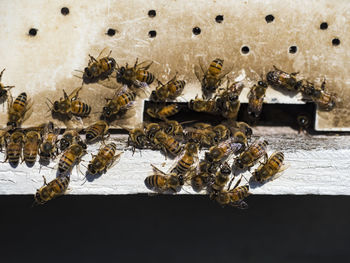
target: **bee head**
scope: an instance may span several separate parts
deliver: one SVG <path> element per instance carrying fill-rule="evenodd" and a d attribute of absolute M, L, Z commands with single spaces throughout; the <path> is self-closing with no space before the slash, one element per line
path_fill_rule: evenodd
<path fill-rule="evenodd" d="M 111 115 L 111 111 L 109 107 L 103 107 L 103 114 L 106 116 L 110 116 Z"/>
<path fill-rule="evenodd" d="M 89 142 L 93 140 L 94 138 L 94 137 L 91 133 L 87 133 L 86 136 L 86 141 Z"/>
<path fill-rule="evenodd" d="M 88 166 L 88 170 L 91 174 L 95 175 L 97 172 L 95 168 L 95 165 L 93 164 L 89 164 Z"/>
<path fill-rule="evenodd" d="M 89 78 L 93 77 L 92 76 L 92 73 L 90 69 L 87 67 L 85 67 L 84 71 L 86 76 Z"/>
<path fill-rule="evenodd" d="M 267 87 L 267 83 L 263 81 L 258 81 L 258 85 L 262 87 L 266 87 L 265 88 Z"/>
<path fill-rule="evenodd" d="M 156 100 L 157 98 L 157 94 L 155 90 L 151 92 L 151 98 L 152 100 Z"/>
<path fill-rule="evenodd" d="M 87 146 L 83 141 L 79 141 L 78 144 L 79 145 L 85 150 L 86 148 L 87 150 Z"/>
<path fill-rule="evenodd" d="M 231 170 L 229 165 L 226 163 L 221 167 L 220 171 L 223 175 L 228 176 L 231 174 Z"/>
<path fill-rule="evenodd" d="M 229 99 L 231 102 L 236 101 L 237 101 L 239 97 L 235 94 L 231 94 L 229 97 Z"/>
<path fill-rule="evenodd" d="M 241 169 L 245 168 L 244 167 L 241 159 L 239 158 L 238 157 L 235 161 L 235 165 Z"/>
<path fill-rule="evenodd" d="M 62 151 L 69 147 L 70 145 L 69 141 L 68 141 L 64 138 L 63 137 L 60 141 L 60 150 Z"/>
<path fill-rule="evenodd" d="M 17 123 L 14 121 L 10 122 L 9 123 L 8 121 L 7 126 L 11 126 L 13 128 L 17 128 Z"/>
<path fill-rule="evenodd" d="M 0 91 L 0 97 L 5 96 L 7 94 L 7 90 L 3 89 Z"/>
<path fill-rule="evenodd" d="M 53 107 L 54 111 L 58 111 L 59 109 L 59 102 L 57 101 L 55 101 L 53 105 Z"/>

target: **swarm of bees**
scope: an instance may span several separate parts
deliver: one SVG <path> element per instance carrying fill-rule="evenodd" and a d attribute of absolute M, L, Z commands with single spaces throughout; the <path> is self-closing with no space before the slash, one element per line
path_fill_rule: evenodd
<path fill-rule="evenodd" d="M 146 61 L 139 63 L 137 58 L 133 66 L 119 66 L 109 50 L 104 48 L 96 59 L 90 55 L 88 64 L 81 73 L 82 86 L 75 89 L 68 94 L 63 89 L 63 97 L 52 102 L 49 98 L 47 105 L 53 117 L 63 118 L 64 123 L 74 118 L 89 118 L 93 108 L 78 97 L 85 85 L 96 83 L 116 90 L 114 96 L 106 99 L 106 103 L 102 109 L 100 119 L 85 129 L 73 129 L 68 127 L 60 137 L 60 129 L 51 122 L 45 123 L 37 127 L 21 128 L 22 123 L 30 117 L 33 103 L 24 91 L 13 100 L 9 90 L 15 86 L 6 86 L 0 83 L 0 98 L 8 99 L 8 116 L 7 127 L 0 132 L 0 146 L 6 150 L 5 160 L 15 167 L 23 161 L 31 168 L 39 158 L 40 164 L 45 165 L 58 158 L 57 177 L 48 184 L 44 176 L 44 185 L 34 194 L 35 204 L 43 204 L 65 193 L 70 183 L 70 174 L 74 166 L 78 165 L 86 154 L 88 145 L 101 141 L 101 147 L 88 164 L 86 173 L 94 176 L 105 173 L 118 162 L 122 155 L 114 142 L 104 143 L 109 137 L 109 128 L 115 117 L 123 114 L 131 108 L 142 90 L 143 92 L 153 83 L 158 83 L 148 98 L 157 105 L 147 109 L 146 113 L 158 122 L 142 123 L 132 129 L 121 127 L 129 131 L 128 144 L 135 153 L 136 149 L 149 149 L 163 152 L 166 158 L 175 159 L 170 169 L 166 173 L 151 163 L 152 173 L 144 179 L 145 186 L 152 191 L 164 194 L 174 194 L 180 192 L 186 185 L 191 186 L 194 191 L 204 193 L 223 206 L 231 206 L 243 209 L 248 207 L 245 199 L 250 195 L 249 184 L 252 180 L 261 184 L 275 179 L 285 168 L 283 152 L 275 152 L 268 157 L 267 151 L 269 143 L 262 138 L 252 138 L 253 130 L 247 123 L 236 121 L 240 106 L 240 95 L 245 86 L 242 82 L 232 82 L 227 75 L 233 70 L 230 66 L 223 70 L 224 60 L 216 57 L 207 67 L 202 61 L 194 67 L 194 72 L 200 83 L 203 97 L 190 99 L 187 106 L 189 110 L 220 116 L 226 120 L 214 125 L 194 120 L 180 123 L 170 119 L 184 109 L 176 101 L 184 91 L 187 82 L 176 75 L 164 84 L 149 71 L 153 61 Z M 337 98 L 336 94 L 327 91 L 325 79 L 319 88 L 313 83 L 303 79 L 297 79 L 298 73 L 287 73 L 275 67 L 266 74 L 266 81 L 263 77 L 248 89 L 248 113 L 257 119 L 261 113 L 266 91 L 269 86 L 289 92 L 302 93 L 305 99 L 316 103 L 320 109 L 329 110 L 334 108 Z M 300 123 L 304 126 L 309 125 L 308 120 L 300 117 Z M 227 76 L 227 80 L 225 88 L 220 87 Z M 251 173 L 250 180 L 246 178 L 247 172 Z M 85 140 L 81 136 L 81 132 L 85 132 Z M 0 81 L 3 74 L 5 69 L 0 72 Z M 106 85 L 107 81 L 115 85 Z"/>

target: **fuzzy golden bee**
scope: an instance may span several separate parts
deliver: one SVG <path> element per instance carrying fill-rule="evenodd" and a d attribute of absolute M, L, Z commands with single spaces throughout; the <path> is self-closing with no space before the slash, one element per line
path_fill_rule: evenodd
<path fill-rule="evenodd" d="M 192 167 L 198 160 L 198 146 L 195 142 L 190 142 L 185 145 L 184 149 L 184 153 L 179 159 L 176 163 L 175 167 L 171 170 L 171 173 L 174 173 L 178 175 L 186 175 L 188 172 Z"/>
<path fill-rule="evenodd" d="M 155 166 L 151 165 L 153 169 L 153 174 L 147 177 L 144 181 L 146 187 L 151 190 L 160 193 L 169 193 L 173 194 L 179 192 L 184 184 L 183 177 L 175 174 L 176 173 L 166 174 L 157 168 Z"/>
<path fill-rule="evenodd" d="M 167 152 L 174 156 L 177 156 L 181 151 L 182 153 L 183 148 L 180 144 L 174 137 L 167 134 L 161 130 L 158 130 L 154 135 L 152 142 L 155 146 L 157 148 L 158 148 L 162 149 L 165 153 Z"/>
<path fill-rule="evenodd" d="M 24 140 L 23 153 L 24 160 L 28 166 L 32 166 L 35 164 L 37 156 L 39 152 L 39 148 L 41 141 L 41 135 L 39 132 L 35 131 L 28 131 L 30 132 L 26 132 Z"/>
<path fill-rule="evenodd" d="M 241 186 L 235 187 L 233 189 L 229 190 L 223 190 L 216 194 L 211 196 L 211 198 L 218 202 L 220 205 L 225 206 L 227 205 L 242 209 L 247 209 L 248 207 L 247 203 L 243 200 L 250 195 L 249 188 L 249 184 Z"/>
<path fill-rule="evenodd" d="M 86 154 L 86 151 L 87 145 L 80 141 L 78 142 L 79 143 L 73 144 L 64 152 L 59 161 L 58 168 L 60 175 L 65 175 L 69 173 L 72 169 L 74 165 L 79 163 L 81 159 L 82 156 Z"/>
<path fill-rule="evenodd" d="M 22 131 L 16 131 L 11 134 L 12 135 L 7 134 L 6 147 L 6 155 L 5 162 L 8 160 L 11 166 L 17 166 L 19 162 L 22 157 L 22 149 L 25 138 L 25 136 Z"/>
<path fill-rule="evenodd" d="M 70 145 L 75 144 L 80 141 L 81 141 L 81 139 L 77 130 L 75 129 L 71 129 L 73 130 L 66 130 L 62 136 L 62 137 L 59 141 L 60 149 L 61 151 L 65 151 Z"/>
<path fill-rule="evenodd" d="M 185 133 L 185 137 L 186 141 L 193 141 L 197 143 L 202 147 L 203 146 L 212 146 L 216 144 L 215 139 L 216 137 L 217 139 L 217 134 L 213 131 L 211 126 L 208 128 L 202 128 L 190 127 L 186 128 Z"/>
<path fill-rule="evenodd" d="M 167 134 L 171 136 L 178 137 L 183 137 L 183 133 L 184 131 L 182 125 L 178 122 L 174 120 L 167 120 L 158 124 L 160 125 L 160 126 L 163 131 Z"/>
<path fill-rule="evenodd" d="M 220 168 L 220 170 L 216 173 L 215 178 L 211 184 L 208 190 L 209 194 L 213 194 L 213 192 L 217 193 L 223 190 L 230 178 L 229 177 L 231 173 L 231 169 L 228 163 L 226 161 Z"/>
<path fill-rule="evenodd" d="M 230 155 L 235 154 L 240 150 L 242 146 L 241 144 L 234 141 L 234 138 L 230 138 L 225 141 L 221 142 L 219 145 L 211 147 L 208 152 L 205 153 L 205 159 L 209 161 L 210 162 L 219 162 L 229 157 Z"/>
<path fill-rule="evenodd" d="M 109 168 L 113 166 L 118 159 L 120 159 L 121 153 L 116 151 L 116 144 L 114 143 L 110 143 L 100 148 L 100 149 L 97 155 L 93 155 L 93 159 L 90 162 L 88 166 L 88 172 L 93 175 L 101 173 L 105 173 Z"/>
<path fill-rule="evenodd" d="M 179 96 L 181 95 L 183 91 L 186 84 L 187 83 L 183 80 L 177 80 L 176 78 L 176 74 L 175 77 L 169 81 L 165 84 L 163 84 L 159 81 L 158 80 L 158 85 L 154 91 L 152 91 L 151 96 L 151 100 L 158 101 L 163 101 L 174 100 Z"/>
<path fill-rule="evenodd" d="M 245 168 L 249 168 L 255 164 L 261 157 L 265 156 L 265 159 L 267 154 L 266 152 L 268 143 L 266 140 L 259 139 L 252 144 L 251 144 L 249 148 L 243 152 L 235 159 L 234 164 L 237 167 L 241 169 Z"/>
<path fill-rule="evenodd" d="M 205 67 L 200 59 L 200 65 L 195 65 L 194 69 L 196 77 L 197 77 L 201 84 L 203 94 L 204 98 L 210 98 L 212 95 L 221 84 L 222 79 L 231 71 L 231 69 L 225 70 L 221 69 L 223 68 L 224 59 L 216 58 L 210 63 L 208 68 L 206 70 Z"/>
<path fill-rule="evenodd" d="M 106 99 L 107 103 L 103 108 L 102 114 L 103 118 L 108 119 L 118 114 L 127 109 L 132 105 L 136 98 L 136 93 L 132 91 L 124 89 L 122 91 L 115 94 L 115 96 L 110 99 Z"/>
<path fill-rule="evenodd" d="M 47 184 L 46 179 L 43 175 L 44 180 L 44 184 L 41 188 L 37 190 L 35 195 L 34 196 L 35 203 L 39 205 L 39 204 L 43 204 L 55 198 L 64 194 L 68 187 L 70 181 L 70 177 L 68 176 L 59 176 Z"/>
<path fill-rule="evenodd" d="M 180 105 L 176 104 L 171 104 L 162 107 L 152 108 L 148 108 L 146 112 L 147 112 L 147 114 L 153 118 L 164 120 L 167 120 L 167 118 L 172 116 L 178 113 L 181 109 Z"/>
<path fill-rule="evenodd" d="M 252 173 L 254 180 L 260 183 L 266 182 L 268 180 L 273 180 L 277 173 L 281 172 L 283 165 L 284 158 L 284 154 L 281 152 L 274 152 L 270 157 L 265 163 L 263 163 Z"/>
<path fill-rule="evenodd" d="M 13 102 L 11 96 L 8 96 L 9 99 L 8 104 L 8 119 L 7 126 L 12 129 L 18 128 L 23 122 L 29 118 L 32 112 L 32 103 L 25 92 L 22 92 Z"/>
<path fill-rule="evenodd" d="M 10 89 L 16 87 L 14 86 L 6 86 L 1 83 L 1 81 L 3 74 L 5 70 L 6 69 L 3 69 L 0 74 L 0 99 L 5 98 L 6 98 Z"/>
<path fill-rule="evenodd" d="M 275 66 L 272 67 L 274 67 L 274 71 L 269 71 L 266 76 L 266 79 L 269 85 L 273 87 L 288 91 L 299 91 L 300 88 L 302 84 L 302 81 L 298 81 L 295 76 L 299 73 L 298 72 L 290 73 L 285 72 L 279 69 Z"/>
<path fill-rule="evenodd" d="M 224 118 L 236 120 L 240 107 L 240 102 L 239 97 L 244 87 L 244 84 L 240 82 L 235 82 L 231 85 L 229 80 L 228 79 L 226 89 L 219 95 L 218 96 L 216 100 L 216 107 L 220 110 L 221 114 Z"/>
<path fill-rule="evenodd" d="M 218 115 L 220 114 L 220 109 L 218 108 L 217 101 L 214 99 L 205 100 L 196 98 L 196 99 L 190 101 L 188 104 L 189 109 L 190 109 L 197 112 L 203 112 Z"/>
<path fill-rule="evenodd" d="M 116 66 L 116 62 L 114 58 L 110 57 L 112 51 L 109 51 L 108 55 L 106 55 L 108 51 L 108 48 L 104 48 L 100 53 L 98 57 L 94 58 L 93 56 L 89 55 L 89 60 L 88 65 L 84 70 L 83 77 L 82 75 L 83 83 L 87 84 L 94 83 L 95 83 L 101 80 L 103 80 L 109 77 L 113 72 L 114 71 Z"/>
<path fill-rule="evenodd" d="M 267 85 L 264 81 L 258 81 L 258 84 L 253 86 L 250 90 L 247 97 L 248 97 L 248 114 L 252 114 L 255 118 L 258 118 L 262 110 L 262 108 L 266 92 L 268 86 Z"/>
<path fill-rule="evenodd" d="M 139 63 L 137 58 L 136 61 L 133 67 L 129 67 L 127 63 L 125 67 L 121 67 L 117 66 L 117 72 L 116 79 L 118 83 L 121 83 L 128 86 L 129 87 L 139 87 L 145 84 L 149 85 L 153 82 L 155 78 L 153 74 L 148 71 L 148 70 L 153 63 L 152 61 L 146 61 Z"/>
<path fill-rule="evenodd" d="M 91 125 L 85 130 L 86 132 L 86 142 L 89 143 L 95 142 L 99 139 L 100 139 L 104 140 L 106 136 L 108 133 L 109 126 L 107 122 L 103 120 L 99 121 L 97 121 L 97 122 Z"/>
<path fill-rule="evenodd" d="M 335 107 L 337 99 L 337 95 L 334 93 L 327 91 L 325 87 L 326 83 L 325 79 L 322 83 L 320 88 L 316 88 L 313 83 L 308 82 L 308 85 L 307 92 L 305 87 L 303 85 L 302 93 L 305 95 L 310 96 L 311 100 L 312 101 L 316 103 L 321 110 L 329 111 L 333 109 Z"/>
<path fill-rule="evenodd" d="M 57 143 L 58 141 L 59 129 L 54 127 L 54 124 L 51 122 L 49 122 L 44 129 L 43 135 L 43 139 L 39 151 L 40 160 L 43 162 L 49 162 L 51 158 L 52 159 L 56 157 L 58 153 Z"/>
<path fill-rule="evenodd" d="M 52 110 L 53 114 L 57 114 L 68 117 L 69 119 L 74 115 L 80 117 L 86 117 L 90 114 L 91 110 L 91 106 L 78 100 L 78 95 L 82 87 L 79 87 L 72 91 L 72 92 L 69 96 L 63 89 L 64 97 L 59 99 L 60 100 L 53 103 L 49 100 L 48 100 L 53 106 L 52 105 Z"/>

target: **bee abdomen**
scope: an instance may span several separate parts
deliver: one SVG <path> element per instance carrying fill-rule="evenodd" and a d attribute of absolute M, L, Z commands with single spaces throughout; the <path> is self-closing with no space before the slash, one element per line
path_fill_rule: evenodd
<path fill-rule="evenodd" d="M 27 94 L 24 92 L 20 94 L 15 100 L 13 104 L 13 109 L 15 109 L 17 111 L 22 111 L 25 106 L 27 102 Z"/>
<path fill-rule="evenodd" d="M 87 116 L 90 114 L 91 110 L 91 106 L 88 105 L 88 104 L 78 101 L 73 101 L 72 104 L 72 113 L 74 114 L 82 117 Z"/>

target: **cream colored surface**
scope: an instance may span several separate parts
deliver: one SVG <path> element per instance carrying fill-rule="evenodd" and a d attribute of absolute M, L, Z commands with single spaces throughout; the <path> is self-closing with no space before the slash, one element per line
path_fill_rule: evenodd
<path fill-rule="evenodd" d="M 45 98 L 56 99 L 62 95 L 62 89 L 69 91 L 81 84 L 80 80 L 72 76 L 74 70 L 84 68 L 88 61 L 88 54 L 97 56 L 104 47 L 110 47 L 118 64 L 133 63 L 136 58 L 154 60 L 154 65 L 150 68 L 158 78 L 164 81 L 170 78 L 178 71 L 180 76 L 190 82 L 185 89 L 185 100 L 200 93 L 199 83 L 193 73 L 193 66 L 201 55 L 208 62 L 217 57 L 225 59 L 225 67 L 233 67 L 232 79 L 243 74 L 245 82 L 257 81 L 260 75 L 269 71 L 275 65 L 289 72 L 300 71 L 300 76 L 319 83 L 326 76 L 329 89 L 339 94 L 340 103 L 332 112 L 318 112 L 317 128 L 325 130 L 350 130 L 350 107 L 347 102 L 350 98 L 349 62 L 350 24 L 347 18 L 350 16 L 350 2 L 345 0 L 297 1 L 214 1 L 186 0 L 168 1 L 157 0 L 147 1 L 138 0 L 98 1 L 25 1 L 0 1 L 0 36 L 0 68 L 6 67 L 2 82 L 6 85 L 15 85 L 13 92 L 14 97 L 25 90 L 34 100 L 34 113 L 24 126 L 41 123 L 48 116 Z M 104 98 L 112 96 L 113 91 L 98 85 L 88 85 L 81 93 L 81 99 L 93 106 L 93 110 L 96 114 L 85 120 L 85 125 L 95 121 L 104 103 Z M 268 91 L 267 102 L 300 103 L 300 97 L 289 97 L 271 89 Z M 250 54 L 241 55 L 240 49 L 244 44 L 250 47 Z M 138 113 L 132 123 L 141 121 L 141 106 L 134 109 Z M 59 10 L 64 6 L 69 7 L 70 14 L 64 17 Z M 288 54 L 288 48 L 295 44 L 298 48 L 297 54 Z M 275 20 L 271 23 L 266 23 L 264 17 L 269 14 L 274 14 Z M 38 34 L 34 37 L 28 35 L 28 30 L 33 27 L 38 29 Z M 157 16 L 151 19 L 146 13 L 151 9 L 156 9 Z M 112 37 L 106 35 L 108 28 L 114 28 L 118 32 Z M 191 29 L 196 26 L 201 28 L 201 35 L 193 35 Z M 329 28 L 321 31 L 318 26 L 324 21 L 328 22 Z M 223 23 L 215 23 L 216 15 L 224 15 Z M 149 38 L 148 34 L 149 30 L 157 30 L 156 38 Z M 336 36 L 341 42 L 339 46 L 332 46 L 331 42 Z M 6 123 L 6 113 L 0 113 L 0 123 Z M 242 101 L 247 99 L 242 94 Z"/>

